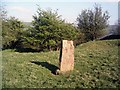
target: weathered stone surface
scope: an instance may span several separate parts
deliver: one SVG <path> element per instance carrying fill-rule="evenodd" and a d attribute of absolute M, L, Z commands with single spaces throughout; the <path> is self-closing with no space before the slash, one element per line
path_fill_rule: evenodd
<path fill-rule="evenodd" d="M 73 41 L 63 40 L 61 44 L 62 45 L 60 53 L 60 57 L 59 61 L 60 61 L 59 63 L 60 67 L 59 65 L 60 71 L 61 72 L 65 72 L 70 71 L 74 69 L 74 48 Z"/>

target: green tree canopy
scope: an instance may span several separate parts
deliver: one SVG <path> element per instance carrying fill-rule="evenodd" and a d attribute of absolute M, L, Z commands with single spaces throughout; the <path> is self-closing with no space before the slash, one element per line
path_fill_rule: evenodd
<path fill-rule="evenodd" d="M 2 40 L 3 48 L 7 48 L 14 47 L 12 45 L 18 40 L 21 34 L 24 27 L 23 23 L 14 17 L 10 17 L 8 20 L 7 18 L 5 22 L 4 20 L 2 23 L 3 24 L 2 27 Z"/>
<path fill-rule="evenodd" d="M 60 15 L 58 15 L 57 11 L 52 11 L 51 9 L 45 10 L 40 9 L 42 8 L 38 8 L 37 13 L 37 14 L 33 16 L 33 20 L 34 19 L 32 23 L 32 26 L 33 27 L 29 28 L 28 32 L 24 38 L 25 42 L 23 43 L 26 44 L 27 47 L 30 46 L 34 49 L 41 50 L 46 49 L 50 50 L 54 50 L 58 48 L 59 48 L 60 41 L 64 39 L 73 40 L 76 38 L 77 30 L 72 24 L 67 23 L 66 24 L 64 20 L 62 20 Z"/>
<path fill-rule="evenodd" d="M 97 5 L 94 7 L 94 10 L 89 10 L 91 9 L 86 10 L 88 9 L 82 11 L 80 15 L 77 17 L 78 27 L 82 33 L 83 32 L 85 35 L 85 37 L 87 41 L 96 39 L 102 35 L 103 34 L 103 30 L 108 26 L 108 20 L 110 17 L 107 11 L 103 12 L 101 7 Z"/>

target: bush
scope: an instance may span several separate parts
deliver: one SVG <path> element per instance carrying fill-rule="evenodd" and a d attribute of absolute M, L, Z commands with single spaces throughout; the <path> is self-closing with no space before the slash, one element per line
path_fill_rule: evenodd
<path fill-rule="evenodd" d="M 61 19 L 62 18 L 58 15 L 57 11 L 54 11 L 54 13 L 51 9 L 49 10 L 43 10 L 39 8 L 38 7 L 37 15 L 35 15 L 33 16 L 34 20 L 32 22 L 32 27 L 30 27 L 27 31 L 26 35 L 23 38 L 23 43 L 22 41 L 23 46 L 33 48 L 31 49 L 35 49 L 39 51 L 44 50 L 46 51 L 46 49 L 50 51 L 53 50 L 58 50 L 60 47 L 61 40 L 67 39 L 68 40 L 75 40 L 77 37 L 77 32 L 78 34 L 77 28 L 75 28 L 73 24 L 67 23 L 65 23 L 65 21 Z"/>

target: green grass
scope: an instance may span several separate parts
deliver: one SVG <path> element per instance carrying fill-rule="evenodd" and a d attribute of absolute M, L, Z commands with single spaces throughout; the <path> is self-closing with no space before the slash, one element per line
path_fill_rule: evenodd
<path fill-rule="evenodd" d="M 3 58 L 2 60 L 3 70 L 2 74 L 3 74 L 2 80 L 3 78 L 2 86 L 3 84 L 3 88 L 52 88 L 80 88 L 86 88 L 84 87 L 91 88 L 89 87 L 114 88 L 119 87 L 120 81 L 118 69 L 120 69 L 120 67 L 118 61 L 118 44 L 117 40 L 110 40 L 108 41 L 93 41 L 86 43 L 80 45 L 75 48 L 75 66 L 73 71 L 69 73 L 61 75 L 55 75 L 51 72 L 56 69 L 56 65 L 58 68 L 59 58 L 59 51 L 49 52 L 43 52 L 37 53 L 39 52 L 31 53 L 32 52 L 27 53 L 23 53 L 17 52 L 14 50 L 6 50 L 2 51 Z"/>

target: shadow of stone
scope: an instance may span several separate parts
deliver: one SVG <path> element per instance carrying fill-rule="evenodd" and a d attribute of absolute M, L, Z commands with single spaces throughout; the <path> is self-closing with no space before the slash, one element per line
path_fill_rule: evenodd
<path fill-rule="evenodd" d="M 31 61 L 31 63 L 33 63 L 37 65 L 41 65 L 41 66 L 46 68 L 52 72 L 50 73 L 56 74 L 56 70 L 59 69 L 58 67 L 54 65 L 47 62 L 43 62 L 35 61 Z"/>

